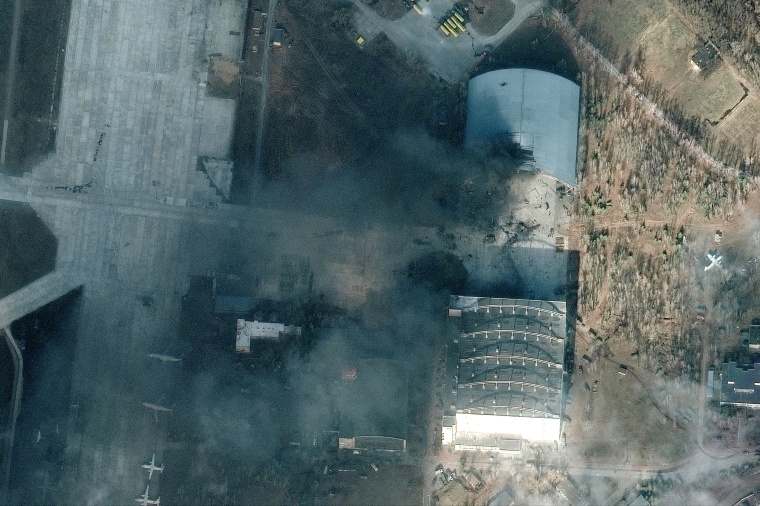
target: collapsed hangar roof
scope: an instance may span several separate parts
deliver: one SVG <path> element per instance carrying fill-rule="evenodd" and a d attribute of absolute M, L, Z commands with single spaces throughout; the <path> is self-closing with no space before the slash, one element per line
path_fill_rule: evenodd
<path fill-rule="evenodd" d="M 451 296 L 450 308 L 458 310 L 459 330 L 454 349 L 457 370 L 453 374 L 452 396 L 448 403 L 458 413 L 544 418 L 560 418 L 563 381 L 563 370 L 566 329 L 566 303 L 558 302 L 512 299 Z"/>
<path fill-rule="evenodd" d="M 506 136 L 525 150 L 532 153 L 536 168 L 570 186 L 576 186 L 576 167 L 580 98 L 580 86 L 567 79 L 547 72 L 528 69 L 502 69 L 481 74 L 471 79 L 468 88 L 467 121 L 464 144 L 471 146 L 480 140 L 491 141 Z"/>

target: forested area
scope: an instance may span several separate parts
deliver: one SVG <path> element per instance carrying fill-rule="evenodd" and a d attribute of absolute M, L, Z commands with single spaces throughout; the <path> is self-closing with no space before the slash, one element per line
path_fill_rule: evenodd
<path fill-rule="evenodd" d="M 596 322 L 613 339 L 632 343 L 642 366 L 654 371 L 681 373 L 695 372 L 696 356 L 686 344 L 691 337 L 690 329 L 694 303 L 690 298 L 693 266 L 688 249 L 687 231 L 682 226 L 684 216 L 729 219 L 745 201 L 751 186 L 749 180 L 757 168 L 744 164 L 740 170 L 720 168 L 687 149 L 670 131 L 618 82 L 592 63 L 582 78 L 583 111 L 581 155 L 582 187 L 577 212 L 582 224 L 579 307 L 582 316 Z M 692 132 L 709 148 L 712 140 L 707 132 Z M 716 143 L 710 151 L 723 151 Z M 677 115 L 668 115 L 678 121 Z"/>

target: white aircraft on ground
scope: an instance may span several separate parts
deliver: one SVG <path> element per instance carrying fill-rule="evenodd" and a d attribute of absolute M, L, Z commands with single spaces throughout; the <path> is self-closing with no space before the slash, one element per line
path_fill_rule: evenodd
<path fill-rule="evenodd" d="M 720 256 L 713 255 L 709 253 L 707 255 L 708 260 L 711 262 L 710 265 L 706 266 L 703 271 L 707 271 L 716 266 L 721 266 L 722 258 L 724 257 Z"/>
<path fill-rule="evenodd" d="M 143 464 L 142 467 L 148 470 L 149 470 L 149 481 L 152 477 L 152 473 L 155 471 L 158 471 L 162 473 L 164 469 L 164 465 L 158 466 L 155 465 L 155 453 L 154 453 L 151 460 L 150 464 Z"/>
<path fill-rule="evenodd" d="M 174 357 L 169 355 L 154 353 L 150 353 L 147 357 L 157 359 L 163 362 L 178 362 L 182 360 L 181 358 Z"/>
<path fill-rule="evenodd" d="M 160 506 L 160 497 L 154 500 L 149 499 L 149 485 L 148 485 L 144 494 L 140 497 L 135 499 L 136 502 L 140 503 L 141 506 L 146 506 L 151 505 Z"/>
<path fill-rule="evenodd" d="M 171 413 L 173 409 L 165 407 L 161 405 L 147 402 L 143 402 L 142 405 L 147 408 L 153 411 L 156 421 L 158 421 L 158 412 L 166 412 Z"/>

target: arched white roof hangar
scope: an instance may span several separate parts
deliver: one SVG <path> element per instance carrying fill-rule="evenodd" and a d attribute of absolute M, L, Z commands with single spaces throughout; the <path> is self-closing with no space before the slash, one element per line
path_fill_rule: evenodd
<path fill-rule="evenodd" d="M 465 136 L 465 146 L 471 146 L 480 140 L 490 141 L 506 135 L 524 149 L 532 152 L 536 168 L 570 186 L 576 186 L 576 170 L 580 98 L 580 87 L 568 79 L 543 71 L 527 69 L 502 69 L 481 74 L 471 79 L 468 86 L 467 117 Z"/>

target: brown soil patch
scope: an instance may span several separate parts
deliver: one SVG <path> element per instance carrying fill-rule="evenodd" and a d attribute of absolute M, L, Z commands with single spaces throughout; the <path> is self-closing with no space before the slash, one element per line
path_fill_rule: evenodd
<path fill-rule="evenodd" d="M 212 69 L 215 75 L 221 79 L 224 83 L 229 84 L 233 83 L 240 70 L 238 65 L 231 61 L 219 59 L 212 60 Z"/>
<path fill-rule="evenodd" d="M 515 10 L 514 4 L 509 0 L 473 0 L 469 6 L 469 14 L 471 23 L 474 28 L 479 34 L 487 36 L 494 35 L 508 22 L 513 18 Z"/>
<path fill-rule="evenodd" d="M 208 80 L 209 95 L 225 98 L 237 98 L 238 92 L 238 81 L 240 73 L 240 64 L 227 60 L 213 58 L 210 62 Z"/>

